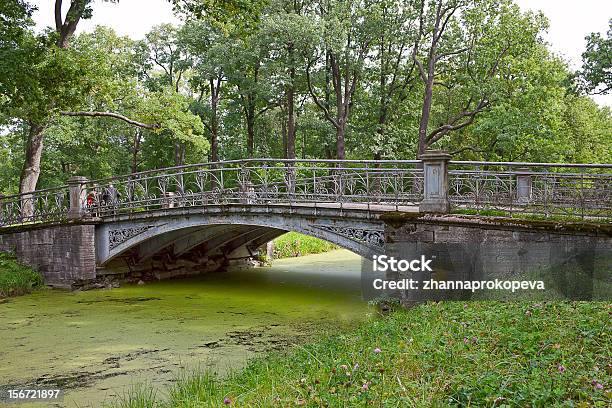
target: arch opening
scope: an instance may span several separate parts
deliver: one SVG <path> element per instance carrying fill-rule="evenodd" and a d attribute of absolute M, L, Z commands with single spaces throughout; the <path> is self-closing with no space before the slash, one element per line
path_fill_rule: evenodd
<path fill-rule="evenodd" d="M 232 263 L 249 263 L 260 254 L 258 249 L 270 241 L 288 232 L 293 231 L 329 242 L 363 257 L 369 257 L 373 254 L 382 252 L 382 248 L 374 246 L 368 239 L 370 235 L 364 234 L 365 228 L 370 228 L 375 233 L 382 234 L 376 220 L 367 225 L 349 220 L 316 220 L 271 214 L 257 217 L 248 214 L 229 217 L 223 216 L 213 217 L 200 215 L 168 218 L 133 220 L 125 220 L 96 226 L 96 254 L 99 267 L 107 269 L 128 271 L 159 270 L 175 273 L 184 272 L 189 274 L 219 269 Z"/>

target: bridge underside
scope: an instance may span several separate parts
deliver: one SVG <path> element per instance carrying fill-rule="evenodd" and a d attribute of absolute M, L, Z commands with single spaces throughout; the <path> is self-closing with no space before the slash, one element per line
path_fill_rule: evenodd
<path fill-rule="evenodd" d="M 96 226 L 95 237 L 97 275 L 114 274 L 126 274 L 151 271 L 159 278 L 200 273 L 230 266 L 246 265 L 252 260 L 261 246 L 290 230 L 326 240 L 365 257 L 384 252 L 384 225 L 378 218 L 360 211 L 344 213 L 342 217 L 326 215 L 319 210 L 274 208 L 266 207 L 258 208 L 234 206 L 219 212 L 202 213 L 201 209 L 168 211 L 140 218 L 118 216 Z"/>

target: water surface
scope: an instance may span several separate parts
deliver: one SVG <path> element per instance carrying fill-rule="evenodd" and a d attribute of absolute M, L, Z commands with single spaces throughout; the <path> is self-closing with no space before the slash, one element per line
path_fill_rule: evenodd
<path fill-rule="evenodd" d="M 123 394 L 134 384 L 145 382 L 164 390 L 181 369 L 209 368 L 222 374 L 230 369 L 242 367 L 248 359 L 264 351 L 306 341 L 315 333 L 340 324 L 352 325 L 367 318 L 368 309 L 360 296 L 360 257 L 343 249 L 329 253 L 276 261 L 273 267 L 209 275 L 196 278 L 171 280 L 106 290 L 75 292 L 47 290 L 21 297 L 9 299 L 0 304 L 0 385 L 60 388 L 67 390 L 63 406 L 100 406 L 102 402 Z"/>

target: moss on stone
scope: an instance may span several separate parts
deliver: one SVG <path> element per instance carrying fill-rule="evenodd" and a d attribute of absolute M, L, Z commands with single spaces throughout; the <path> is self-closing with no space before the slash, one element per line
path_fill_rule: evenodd
<path fill-rule="evenodd" d="M 381 215 L 380 219 L 387 224 L 396 229 L 407 223 L 442 224 L 450 224 L 468 227 L 502 228 L 513 229 L 546 231 L 554 233 L 576 233 L 609 237 L 612 237 L 612 223 L 599 223 L 583 221 L 571 221 L 549 220 L 492 216 L 456 214 L 437 215 L 420 213 L 398 212 L 392 212 Z"/>

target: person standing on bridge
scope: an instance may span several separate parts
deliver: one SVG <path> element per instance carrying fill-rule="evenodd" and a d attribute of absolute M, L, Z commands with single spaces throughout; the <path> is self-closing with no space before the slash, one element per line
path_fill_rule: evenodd
<path fill-rule="evenodd" d="M 113 214 L 114 214 L 119 201 L 119 197 L 120 195 L 118 191 L 111 182 L 108 187 L 104 189 L 102 196 L 102 202 L 105 208 L 108 209 L 110 208 Z"/>

